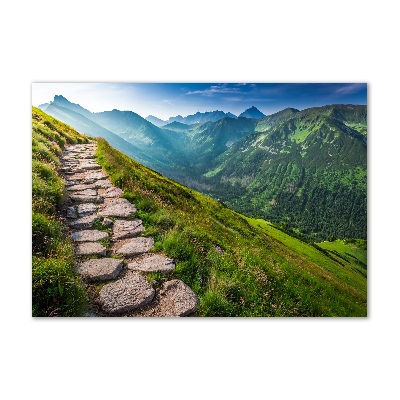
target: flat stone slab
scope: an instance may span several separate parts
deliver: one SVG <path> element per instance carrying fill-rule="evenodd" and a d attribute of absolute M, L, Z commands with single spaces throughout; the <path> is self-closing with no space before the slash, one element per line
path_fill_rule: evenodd
<path fill-rule="evenodd" d="M 96 163 L 86 162 L 88 163 L 83 163 L 79 165 L 79 169 L 86 170 L 97 170 L 102 168 Z"/>
<path fill-rule="evenodd" d="M 117 187 L 110 187 L 110 188 L 106 190 L 103 194 L 104 197 L 109 198 L 116 198 L 122 195 L 124 191 Z"/>
<path fill-rule="evenodd" d="M 84 196 L 96 196 L 98 194 L 96 190 L 88 188 L 87 188 L 84 190 L 80 191 L 73 195 Z"/>
<path fill-rule="evenodd" d="M 82 242 L 94 242 L 105 239 L 109 236 L 107 232 L 103 232 L 95 229 L 91 230 L 83 230 L 76 232 L 72 233 L 71 238 L 73 241 Z"/>
<path fill-rule="evenodd" d="M 79 218 L 69 223 L 69 226 L 75 229 L 87 229 L 92 227 L 95 221 L 99 220 L 100 216 L 92 214 L 84 217 Z"/>
<path fill-rule="evenodd" d="M 199 304 L 199 300 L 195 293 L 183 282 L 179 280 L 172 280 L 164 283 L 155 297 L 152 303 L 151 303 L 139 310 L 134 311 L 130 316 L 157 317 L 183 317 L 192 314 L 197 308 Z"/>
<path fill-rule="evenodd" d="M 92 172 L 88 173 L 85 175 L 85 179 L 95 179 L 95 180 L 107 178 L 107 175 L 103 172 L 99 172 L 95 171 L 97 172 Z"/>
<path fill-rule="evenodd" d="M 108 188 L 112 187 L 112 183 L 108 180 L 106 179 L 101 179 L 103 180 L 98 180 L 94 182 L 95 187 L 98 188 Z"/>
<path fill-rule="evenodd" d="M 115 220 L 114 222 L 112 236 L 114 240 L 130 238 L 138 235 L 145 230 L 144 226 L 142 225 L 142 221 L 139 219 L 135 219 L 131 221 L 121 220 Z"/>
<path fill-rule="evenodd" d="M 67 179 L 65 180 L 70 181 L 74 180 L 81 181 L 83 178 L 84 180 L 84 174 L 80 173 L 75 173 L 71 175 L 65 178 Z"/>
<path fill-rule="evenodd" d="M 97 206 L 93 203 L 85 203 L 83 204 L 79 204 L 77 207 L 77 212 L 79 216 L 85 216 L 90 215 L 96 212 L 97 210 Z"/>
<path fill-rule="evenodd" d="M 84 166 L 78 166 L 73 169 L 73 173 L 84 173 L 88 171 L 98 169 L 102 167 L 96 166 L 90 166 L 86 165 Z"/>
<path fill-rule="evenodd" d="M 145 253 L 149 251 L 153 247 L 154 243 L 154 239 L 151 237 L 140 237 L 136 238 L 128 239 L 122 246 L 117 242 L 113 249 L 114 253 L 118 255 L 122 255 L 127 257 L 131 257 Z"/>
<path fill-rule="evenodd" d="M 90 183 L 92 184 L 81 184 L 71 185 L 67 187 L 67 190 L 70 191 L 75 191 L 77 192 L 82 191 L 88 189 L 94 189 L 97 187 L 95 183 Z"/>
<path fill-rule="evenodd" d="M 98 255 L 105 256 L 106 254 L 106 248 L 102 245 L 100 243 L 94 242 L 82 242 L 84 243 L 79 243 L 76 250 L 76 254 L 80 256 Z"/>
<path fill-rule="evenodd" d="M 79 179 L 75 179 L 69 180 L 67 179 L 66 181 L 67 191 L 69 187 L 80 184 L 81 180 Z"/>
<path fill-rule="evenodd" d="M 76 267 L 76 271 L 80 274 L 86 279 L 90 281 L 102 281 L 117 278 L 123 267 L 123 261 L 121 260 L 110 258 L 104 258 L 100 259 L 93 259 L 85 261 Z"/>
<path fill-rule="evenodd" d="M 154 298 L 155 292 L 151 285 L 147 282 L 145 278 L 138 274 L 134 273 L 130 273 L 121 279 L 103 286 L 99 293 L 99 298 L 103 309 L 106 313 L 113 314 L 118 314 L 131 311 L 139 307 L 145 306 L 147 304 Z"/>
<path fill-rule="evenodd" d="M 102 203 L 104 200 L 105 199 L 101 196 L 84 195 L 78 194 L 71 194 L 70 197 L 71 200 L 75 202 L 79 202 L 94 203 Z"/>
<path fill-rule="evenodd" d="M 95 183 L 98 179 L 94 178 L 82 178 L 81 182 L 79 183 L 86 184 L 91 184 Z"/>
<path fill-rule="evenodd" d="M 159 254 L 147 254 L 135 258 L 132 262 L 128 264 L 127 268 L 130 270 L 145 272 L 149 273 L 152 272 L 161 272 L 166 274 L 175 271 L 175 265 L 174 260 L 166 257 L 166 256 Z"/>
<path fill-rule="evenodd" d="M 111 201 L 103 210 L 98 213 L 103 216 L 114 217 L 121 217 L 125 218 L 135 214 L 137 210 L 136 207 L 127 200 L 122 198 L 118 198 Z"/>

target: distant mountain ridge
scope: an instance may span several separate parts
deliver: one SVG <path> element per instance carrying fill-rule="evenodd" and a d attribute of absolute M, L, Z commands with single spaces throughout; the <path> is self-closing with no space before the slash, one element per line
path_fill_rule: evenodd
<path fill-rule="evenodd" d="M 153 124 L 158 127 L 161 127 L 168 123 L 167 122 L 161 119 L 151 115 L 150 115 L 145 118 L 145 119 Z"/>
<path fill-rule="evenodd" d="M 170 118 L 166 121 L 154 116 L 150 115 L 144 119 L 148 121 L 159 127 L 162 127 L 171 123 L 176 122 L 182 123 L 188 125 L 199 124 L 209 122 L 215 122 L 221 119 L 226 118 L 237 118 L 237 116 L 229 112 L 226 113 L 222 111 L 216 110 L 217 111 L 205 112 L 198 112 L 194 114 L 184 117 L 180 115 L 175 116 Z"/>
<path fill-rule="evenodd" d="M 166 123 L 178 122 L 190 125 L 193 124 L 209 122 L 215 122 L 221 119 L 226 118 L 238 118 L 233 114 L 229 112 L 227 113 L 217 110 L 216 111 L 206 112 L 202 113 L 198 112 L 194 114 L 183 117 L 179 115 L 175 117 L 170 117 Z"/>
<path fill-rule="evenodd" d="M 188 130 L 192 128 L 192 127 L 197 124 L 190 125 L 175 121 L 173 122 L 172 122 L 163 126 L 163 129 L 180 130 Z"/>

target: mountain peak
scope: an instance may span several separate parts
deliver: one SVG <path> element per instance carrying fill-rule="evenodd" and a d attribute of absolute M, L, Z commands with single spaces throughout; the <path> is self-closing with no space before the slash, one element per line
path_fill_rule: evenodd
<path fill-rule="evenodd" d="M 256 119 L 264 117 L 265 115 L 254 106 L 252 106 L 239 115 L 239 117 L 251 118 Z"/>
<path fill-rule="evenodd" d="M 61 95 L 55 95 L 53 101 L 49 102 L 51 103 L 68 104 L 75 104 L 71 102 L 67 99 L 67 98 Z"/>

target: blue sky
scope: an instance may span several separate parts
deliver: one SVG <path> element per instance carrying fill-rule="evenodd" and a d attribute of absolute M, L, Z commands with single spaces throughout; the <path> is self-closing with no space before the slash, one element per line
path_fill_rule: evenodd
<path fill-rule="evenodd" d="M 163 119 L 180 114 L 184 116 L 198 112 L 220 110 L 233 113 L 237 115 L 249 107 L 254 106 L 267 115 L 289 107 L 300 109 L 331 104 L 367 104 L 367 83 L 361 83 L 124 83 L 117 82 L 113 83 L 32 83 L 32 104 L 36 106 L 53 100 L 54 95 L 62 95 L 72 102 L 77 103 L 93 112 L 116 109 L 133 111 L 144 117 L 150 114 Z"/>

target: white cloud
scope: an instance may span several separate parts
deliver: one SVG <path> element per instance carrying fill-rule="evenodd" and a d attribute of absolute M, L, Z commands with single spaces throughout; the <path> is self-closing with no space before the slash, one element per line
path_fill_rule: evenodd
<path fill-rule="evenodd" d="M 212 96 L 215 94 L 234 94 L 241 93 L 240 89 L 237 87 L 230 87 L 226 84 L 221 84 L 223 85 L 213 85 L 208 88 L 204 90 L 189 91 L 189 92 L 185 93 L 189 95 L 197 94 L 205 96 Z"/>
<path fill-rule="evenodd" d="M 366 84 L 364 83 L 352 83 L 354 84 L 349 84 L 345 86 L 339 88 L 334 92 L 337 94 L 350 94 L 355 93 L 366 88 Z"/>

